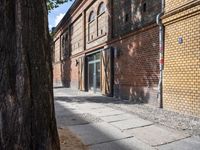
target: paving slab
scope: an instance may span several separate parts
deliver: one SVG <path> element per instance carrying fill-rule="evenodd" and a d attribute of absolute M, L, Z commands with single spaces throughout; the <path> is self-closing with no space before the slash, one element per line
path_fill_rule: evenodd
<path fill-rule="evenodd" d="M 96 116 L 101 117 L 110 116 L 115 115 L 124 114 L 125 112 L 118 110 L 117 110 L 107 107 L 104 108 L 94 109 L 93 110 L 89 109 L 88 110 L 84 110 L 84 112 L 91 113 Z"/>
<path fill-rule="evenodd" d="M 70 115 L 83 113 L 85 112 L 83 112 L 78 109 L 73 108 L 64 106 L 64 105 L 61 104 L 63 103 L 57 103 L 56 101 L 55 106 L 56 114 L 61 114 Z"/>
<path fill-rule="evenodd" d="M 143 143 L 140 141 L 133 137 L 133 138 L 124 139 L 111 142 L 99 144 L 93 145 L 88 148 L 91 150 L 155 150 L 155 149 L 144 143 Z"/>
<path fill-rule="evenodd" d="M 188 138 L 178 141 L 165 145 L 163 145 L 157 148 L 160 150 L 200 150 L 200 137 L 191 137 L 189 138 Z"/>
<path fill-rule="evenodd" d="M 99 109 L 107 107 L 106 106 L 101 104 L 95 103 L 82 103 L 84 104 L 80 104 L 77 106 L 81 109 Z"/>
<path fill-rule="evenodd" d="M 101 119 L 107 122 L 115 122 L 125 120 L 135 118 L 139 118 L 137 116 L 129 114 L 118 114 L 120 115 L 115 115 L 109 116 L 101 117 Z"/>
<path fill-rule="evenodd" d="M 124 130 L 132 129 L 135 128 L 147 126 L 153 124 L 152 122 L 136 117 L 135 118 L 133 117 L 132 119 L 119 121 L 115 122 L 111 122 L 110 124 L 118 128 L 123 131 Z"/>
<path fill-rule="evenodd" d="M 138 139 L 142 141 L 151 145 L 152 146 L 156 146 L 168 143 L 182 139 L 188 137 L 189 135 L 183 132 L 182 132 L 175 130 L 167 128 L 162 126 L 163 127 L 156 125 L 150 125 L 152 126 L 147 126 L 142 128 L 132 129 L 126 132 L 132 135 Z"/>
<path fill-rule="evenodd" d="M 71 116 L 67 116 L 61 117 L 60 116 L 56 117 L 57 119 L 57 124 L 58 128 L 66 128 L 68 126 L 75 125 L 79 125 L 88 124 L 89 122 L 85 120 L 79 119 L 76 118 L 78 117 Z"/>
<path fill-rule="evenodd" d="M 69 103 L 57 100 L 55 103 L 55 107 L 60 107 L 70 109 L 75 109 L 76 107 L 73 103 Z"/>
<path fill-rule="evenodd" d="M 96 123 L 83 125 L 71 126 L 69 128 L 74 134 L 80 137 L 84 144 L 88 145 L 92 145 L 102 143 L 108 142 L 116 140 L 128 138 L 133 137 L 131 136 L 123 133 L 119 130 L 107 123 L 103 123 L 105 122 L 101 123 Z"/>

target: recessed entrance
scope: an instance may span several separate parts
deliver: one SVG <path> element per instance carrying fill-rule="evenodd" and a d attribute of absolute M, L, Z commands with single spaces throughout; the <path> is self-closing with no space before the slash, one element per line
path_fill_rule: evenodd
<path fill-rule="evenodd" d="M 89 91 L 91 91 L 95 93 L 98 92 L 100 92 L 101 74 L 101 68 L 100 57 L 100 53 L 96 53 L 96 54 L 89 56 L 88 57 L 88 87 Z"/>

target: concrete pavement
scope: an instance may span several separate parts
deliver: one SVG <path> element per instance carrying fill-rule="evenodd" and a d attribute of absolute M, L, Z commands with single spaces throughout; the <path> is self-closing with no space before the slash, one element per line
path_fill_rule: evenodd
<path fill-rule="evenodd" d="M 94 98 L 98 100 L 93 101 L 94 95 L 84 92 L 78 92 L 72 91 L 68 89 L 61 88 L 54 90 L 55 98 L 55 104 L 58 127 L 62 128 L 66 128 L 70 129 L 73 133 L 80 137 L 84 144 L 88 145 L 91 150 L 149 150 L 153 149 L 168 150 L 200 150 L 200 138 L 192 136 L 185 132 L 179 131 L 156 124 L 148 120 L 143 119 L 137 116 L 127 112 L 121 110 L 117 110 L 106 105 L 106 103 L 112 103 L 112 99 L 104 100 L 105 98 L 97 94 Z"/>

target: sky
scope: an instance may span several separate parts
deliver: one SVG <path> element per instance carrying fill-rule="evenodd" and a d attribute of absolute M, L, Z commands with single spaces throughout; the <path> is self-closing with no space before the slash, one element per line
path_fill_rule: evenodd
<path fill-rule="evenodd" d="M 61 5 L 57 8 L 51 11 L 48 16 L 49 20 L 49 29 L 51 30 L 52 27 L 56 27 L 57 25 L 61 20 L 64 16 L 65 14 L 71 6 L 73 4 L 74 0 L 72 0 L 68 1 L 68 2 Z"/>

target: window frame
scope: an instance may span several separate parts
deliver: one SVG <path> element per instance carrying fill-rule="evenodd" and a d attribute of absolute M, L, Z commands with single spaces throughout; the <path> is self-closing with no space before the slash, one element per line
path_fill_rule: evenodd
<path fill-rule="evenodd" d="M 97 14 L 99 16 L 106 12 L 106 6 L 104 2 L 101 2 L 98 7 Z M 104 8 L 103 11 L 102 10 L 101 12 L 102 8 Z"/>
<path fill-rule="evenodd" d="M 96 15 L 94 11 L 92 10 L 89 15 L 88 22 L 88 41 L 94 40 L 92 38 L 91 40 L 91 35 L 90 31 L 91 29 L 90 28 L 91 24 L 95 21 L 96 17 Z M 92 34 L 92 36 L 93 36 L 93 35 Z"/>
<path fill-rule="evenodd" d="M 92 10 L 89 15 L 88 22 L 89 23 L 93 22 L 96 18 L 95 12 Z"/>

